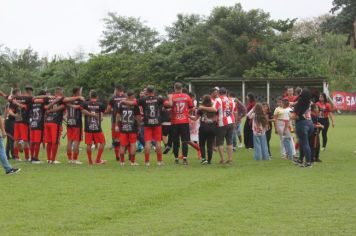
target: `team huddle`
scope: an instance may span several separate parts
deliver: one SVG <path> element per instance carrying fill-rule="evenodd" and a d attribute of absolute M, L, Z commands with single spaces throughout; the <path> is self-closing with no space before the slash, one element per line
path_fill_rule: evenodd
<path fill-rule="evenodd" d="M 105 114 L 111 114 L 112 144 L 116 159 L 121 165 L 125 165 L 125 154 L 127 154 L 131 166 L 138 165 L 135 158 L 138 141 L 144 146 L 145 158 L 145 165 L 150 166 L 150 152 L 153 144 L 157 157 L 157 165 L 163 165 L 162 155 L 168 153 L 172 147 L 176 165 L 182 160 L 184 165 L 188 165 L 188 155 L 189 145 L 196 149 L 202 164 L 212 164 L 213 150 L 218 151 L 220 158 L 220 164 L 232 164 L 233 151 L 236 147 L 237 141 L 233 139 L 238 137 L 241 145 L 241 132 L 239 127 L 242 117 L 247 115 L 245 129 L 249 127 L 252 135 L 245 133 L 245 148 L 255 148 L 255 160 L 261 159 L 269 160 L 271 156 L 269 143 L 273 121 L 281 142 L 281 155 L 291 159 L 296 157 L 296 152 L 289 115 L 292 104 L 296 102 L 297 97 L 288 96 L 284 99 L 278 99 L 278 106 L 273 115 L 269 110 L 268 104 L 255 104 L 254 99 L 250 99 L 247 108 L 239 101 L 229 94 L 225 88 L 213 88 L 210 94 L 202 97 L 199 106 L 192 94 L 188 94 L 181 83 L 175 83 L 174 92 L 164 97 L 157 95 L 154 86 L 147 86 L 137 99 L 133 91 L 125 91 L 122 86 L 116 86 L 114 95 L 106 106 L 100 101 L 96 90 L 90 90 L 88 99 L 83 97 L 81 88 L 74 88 L 70 97 L 64 97 L 62 88 L 57 88 L 53 96 L 42 90 L 34 97 L 32 87 L 28 86 L 23 93 L 18 89 L 12 90 L 10 95 L 0 92 L 1 96 L 8 100 L 7 111 L 7 118 L 13 121 L 13 155 L 16 160 L 20 160 L 20 150 L 23 151 L 25 160 L 36 164 L 41 162 L 39 158 L 39 152 L 42 144 L 46 146 L 47 160 L 48 164 L 59 164 L 56 159 L 62 133 L 62 123 L 66 124 L 67 148 L 68 163 L 77 164 L 83 164 L 78 160 L 80 143 L 83 137 L 83 125 L 84 127 L 84 141 L 87 147 L 86 151 L 89 165 L 106 163 L 102 158 L 106 142 L 102 127 L 103 118 Z M 92 157 L 92 145 L 98 149 L 95 161 Z M 325 127 L 316 121 L 316 128 L 321 129 Z M 227 158 L 225 158 L 225 147 L 226 143 Z M 162 142 L 166 146 L 163 151 Z M 249 135 L 252 139 L 249 145 Z M 314 155 L 319 156 L 319 152 Z"/>

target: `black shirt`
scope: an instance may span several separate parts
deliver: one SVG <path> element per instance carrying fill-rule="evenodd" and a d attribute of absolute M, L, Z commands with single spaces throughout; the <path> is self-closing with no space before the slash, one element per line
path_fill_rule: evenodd
<path fill-rule="evenodd" d="M 81 106 L 83 110 L 84 109 L 86 110 L 90 113 L 98 115 L 98 117 L 93 117 L 85 115 L 85 132 L 92 133 L 97 133 L 102 132 L 101 121 L 102 116 L 101 115 L 104 111 L 105 113 L 105 105 L 102 103 L 95 100 L 91 100 L 91 101 L 84 102 Z"/>
<path fill-rule="evenodd" d="M 144 119 L 143 119 L 145 127 L 146 126 L 157 126 L 161 125 L 162 119 L 162 114 L 161 116 L 163 104 L 163 99 L 157 96 L 147 96 L 139 99 L 138 104 L 140 106 L 142 106 Z"/>
<path fill-rule="evenodd" d="M 208 124 L 216 124 L 216 112 L 208 112 L 200 110 L 196 113 L 201 117 L 201 123 Z"/>
<path fill-rule="evenodd" d="M 30 114 L 30 128 L 33 130 L 42 130 L 44 125 L 44 117 L 45 113 L 44 104 L 42 103 L 33 103 L 32 108 Z"/>
<path fill-rule="evenodd" d="M 63 120 L 64 109 L 62 109 L 62 110 L 54 112 L 51 112 L 46 115 L 45 122 L 48 123 L 55 123 L 59 125 L 61 125 Z M 62 106 L 64 107 L 63 101 L 64 97 L 59 97 L 61 98 L 55 97 L 49 97 L 45 98 L 45 105 L 49 105 L 50 104 L 54 101 L 57 100 L 57 102 L 53 105 L 54 106 L 48 109 L 51 109 L 56 108 Z"/>
<path fill-rule="evenodd" d="M 112 123 L 115 124 L 116 124 L 116 115 L 118 111 L 119 106 L 122 101 L 126 99 L 126 95 L 115 95 L 114 98 L 113 96 L 109 102 L 109 103 L 112 108 Z"/>
<path fill-rule="evenodd" d="M 81 108 L 74 108 L 70 106 L 67 105 L 67 127 L 83 128 L 82 127 L 82 113 L 80 109 Z M 81 105 L 82 101 L 78 99 L 73 102 L 70 103 L 70 105 L 76 105 L 74 106 Z"/>
<path fill-rule="evenodd" d="M 136 105 L 132 106 L 121 104 L 120 105 L 118 111 L 121 117 L 120 124 L 120 132 L 127 133 L 137 133 L 138 131 L 138 126 L 136 118 L 137 115 L 140 115 L 140 111 L 138 106 Z"/>
<path fill-rule="evenodd" d="M 19 115 L 20 116 L 15 117 L 15 123 L 22 123 L 29 124 L 30 114 L 33 98 L 29 96 L 17 96 L 13 98 L 19 103 L 26 106 L 25 108 L 22 108 L 18 106 L 13 103 L 11 103 L 10 108 L 15 113 Z"/>

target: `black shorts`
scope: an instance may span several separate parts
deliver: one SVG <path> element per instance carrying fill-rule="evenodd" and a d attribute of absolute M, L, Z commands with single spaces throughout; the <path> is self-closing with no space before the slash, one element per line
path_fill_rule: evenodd
<path fill-rule="evenodd" d="M 162 125 L 162 136 L 167 136 L 171 134 L 171 125 Z"/>
<path fill-rule="evenodd" d="M 232 145 L 233 138 L 233 134 L 234 128 L 233 124 L 228 124 L 230 125 L 219 127 L 217 127 L 216 140 L 216 144 L 217 146 L 221 146 L 224 145 L 224 141 L 226 138 L 226 144 L 228 145 Z"/>
<path fill-rule="evenodd" d="M 182 142 L 189 142 L 190 140 L 190 132 L 189 123 L 185 123 L 187 124 L 177 124 L 171 125 L 172 131 L 172 136 L 173 140 L 176 140 L 180 138 Z"/>

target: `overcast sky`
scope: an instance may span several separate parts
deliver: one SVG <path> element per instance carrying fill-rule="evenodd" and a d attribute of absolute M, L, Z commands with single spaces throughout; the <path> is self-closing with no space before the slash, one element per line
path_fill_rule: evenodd
<path fill-rule="evenodd" d="M 314 17 L 327 13 L 331 7 L 331 0 L 217 0 L 0 0 L 0 43 L 12 49 L 20 49 L 30 46 L 44 56 L 58 54 L 66 56 L 80 50 L 87 52 L 99 52 L 98 42 L 103 28 L 103 19 L 109 11 L 116 12 L 120 15 L 139 17 L 152 27 L 164 35 L 164 29 L 174 21 L 178 13 L 192 13 L 204 15 L 208 15 L 214 6 L 231 6 L 240 2 L 245 10 L 259 8 L 270 13 L 272 18 L 276 19 L 297 18 L 302 19 Z"/>

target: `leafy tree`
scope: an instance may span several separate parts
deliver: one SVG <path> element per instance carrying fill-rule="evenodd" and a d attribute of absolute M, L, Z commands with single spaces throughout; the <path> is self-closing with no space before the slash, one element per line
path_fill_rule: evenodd
<path fill-rule="evenodd" d="M 154 30 L 143 24 L 139 18 L 118 16 L 114 13 L 109 13 L 107 18 L 104 19 L 105 25 L 105 29 L 103 32 L 103 37 L 100 41 L 100 45 L 103 53 L 113 53 L 111 52 L 130 53 L 136 52 L 143 53 L 152 50 L 156 44 L 160 41 L 158 37 L 158 33 Z"/>

